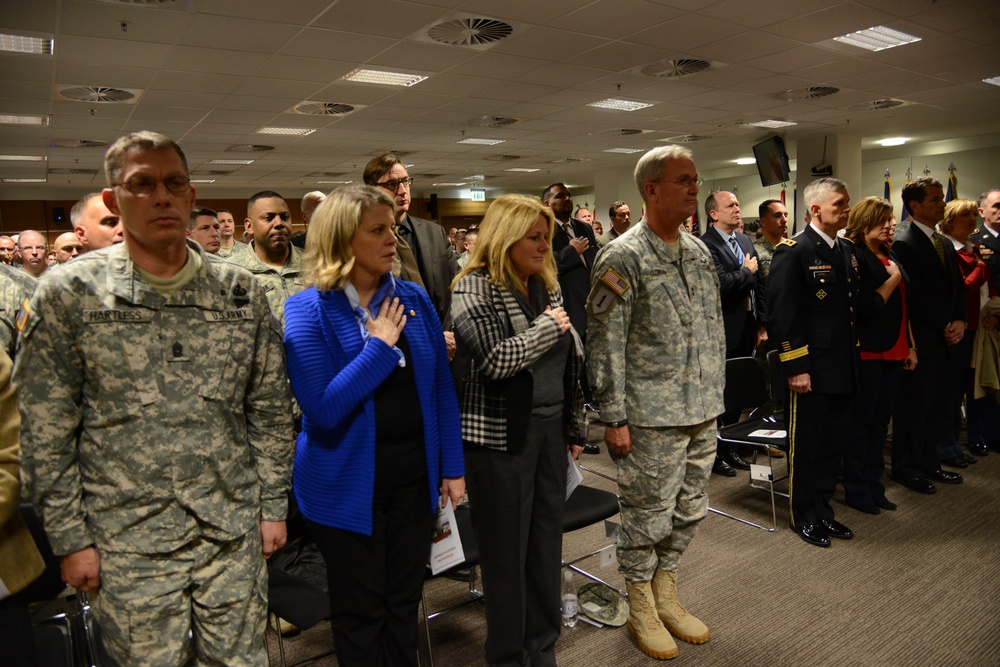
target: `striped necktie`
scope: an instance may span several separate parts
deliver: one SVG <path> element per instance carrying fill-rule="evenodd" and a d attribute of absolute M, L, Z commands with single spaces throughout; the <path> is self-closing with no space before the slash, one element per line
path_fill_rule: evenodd
<path fill-rule="evenodd" d="M 944 247 L 939 234 L 935 230 L 932 234 L 933 241 L 937 255 L 942 265 L 946 266 L 945 253 Z"/>

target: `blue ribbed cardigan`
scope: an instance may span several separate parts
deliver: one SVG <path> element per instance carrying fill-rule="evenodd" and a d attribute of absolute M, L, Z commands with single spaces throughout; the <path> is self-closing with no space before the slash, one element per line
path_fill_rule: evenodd
<path fill-rule="evenodd" d="M 303 516 L 314 522 L 371 536 L 375 469 L 375 423 L 374 390 L 386 379 L 399 361 L 397 351 L 374 337 L 366 346 L 348 299 L 342 291 L 320 291 L 312 287 L 289 298 L 285 304 L 285 341 L 291 385 L 303 412 L 302 431 L 298 437 L 294 468 L 293 490 Z M 437 506 L 441 477 L 463 477 L 464 469 L 457 395 L 449 367 L 440 321 L 425 291 L 413 283 L 397 280 L 395 294 L 405 306 L 407 321 L 404 331 L 409 347 L 423 419 L 430 487 L 428 501 L 433 509 Z"/>

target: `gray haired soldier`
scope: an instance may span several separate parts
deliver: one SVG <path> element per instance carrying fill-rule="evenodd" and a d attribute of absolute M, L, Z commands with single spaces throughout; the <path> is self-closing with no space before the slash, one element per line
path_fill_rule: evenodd
<path fill-rule="evenodd" d="M 102 196 L 109 209 L 121 217 L 126 243 L 88 253 L 41 278 L 27 314 L 21 317 L 20 360 L 13 371 L 23 420 L 22 457 L 27 495 L 39 510 L 54 551 L 61 556 L 63 580 L 80 591 L 94 593 L 94 609 L 109 655 L 121 665 L 265 665 L 266 583 L 265 558 L 283 545 L 293 446 L 289 391 L 280 332 L 260 287 L 248 271 L 210 257 L 184 238 L 195 196 L 183 151 L 171 139 L 148 131 L 121 136 L 104 156 L 108 184 Z"/>
<path fill-rule="evenodd" d="M 709 251 L 700 240 L 679 230 L 685 219 L 696 211 L 699 179 L 690 151 L 677 145 L 652 149 L 639 160 L 634 176 L 646 206 L 646 218 L 600 251 L 593 270 L 588 305 L 588 372 L 605 430 L 605 442 L 617 465 L 622 524 L 616 552 L 629 594 L 629 627 L 643 652 L 659 660 L 675 657 L 679 651 L 671 635 L 695 644 L 708 641 L 711 633 L 701 621 L 686 612 L 677 599 L 677 573 L 681 556 L 707 512 L 707 487 L 716 449 L 716 418 L 723 410 L 725 343 L 718 277 Z"/>
<path fill-rule="evenodd" d="M 227 260 L 251 271 L 262 286 L 273 314 L 284 326 L 284 303 L 287 298 L 303 289 L 302 249 L 291 244 L 291 214 L 286 202 L 278 193 L 270 191 L 260 191 L 249 198 L 247 208 L 246 228 L 254 233 L 247 252 L 235 253 Z"/>

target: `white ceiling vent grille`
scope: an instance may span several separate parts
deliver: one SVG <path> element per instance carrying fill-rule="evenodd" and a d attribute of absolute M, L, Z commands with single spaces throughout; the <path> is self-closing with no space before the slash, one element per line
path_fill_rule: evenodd
<path fill-rule="evenodd" d="M 333 103 L 314 101 L 303 101 L 292 108 L 290 112 L 299 114 L 325 116 L 342 116 L 355 111 L 357 107 L 349 104 L 341 103 Z"/>
<path fill-rule="evenodd" d="M 912 105 L 912 102 L 890 98 L 884 98 L 849 107 L 850 111 L 882 111 Z"/>
<path fill-rule="evenodd" d="M 268 152 L 276 150 L 274 146 L 267 145 L 246 144 L 242 145 L 233 145 L 224 150 L 230 152 Z"/>
<path fill-rule="evenodd" d="M 832 86 L 811 86 L 805 88 L 788 90 L 778 94 L 776 97 L 787 101 L 806 100 L 815 99 L 830 96 L 840 92 L 839 88 Z"/>
<path fill-rule="evenodd" d="M 483 115 L 466 123 L 467 125 L 481 127 L 496 128 L 507 127 L 521 122 L 524 119 L 509 117 L 503 117 L 487 115 Z"/>
<path fill-rule="evenodd" d="M 434 41 L 442 44 L 458 46 L 481 47 L 490 46 L 510 36 L 514 32 L 514 28 L 509 24 L 500 20 L 484 18 L 460 18 L 439 23 L 428 29 L 427 34 Z"/>
<path fill-rule="evenodd" d="M 90 149 L 105 148 L 108 146 L 107 142 L 93 140 L 77 139 L 64 139 L 60 140 L 56 140 L 52 142 L 52 147 L 59 148 L 82 149 Z"/>
<path fill-rule="evenodd" d="M 57 94 L 60 99 L 78 102 L 104 104 L 135 104 L 142 91 L 101 86 L 88 86 L 58 85 Z"/>
<path fill-rule="evenodd" d="M 681 58 L 672 60 L 656 62 L 641 68 L 640 72 L 645 75 L 672 79 L 681 78 L 705 71 L 712 68 L 713 64 L 706 60 L 691 58 Z"/>

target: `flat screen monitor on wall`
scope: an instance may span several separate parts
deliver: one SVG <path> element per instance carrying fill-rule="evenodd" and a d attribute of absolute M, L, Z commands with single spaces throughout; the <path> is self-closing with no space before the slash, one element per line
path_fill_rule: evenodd
<path fill-rule="evenodd" d="M 753 150 L 762 185 L 767 186 L 789 181 L 789 160 L 782 137 L 776 135 L 754 146 Z"/>

